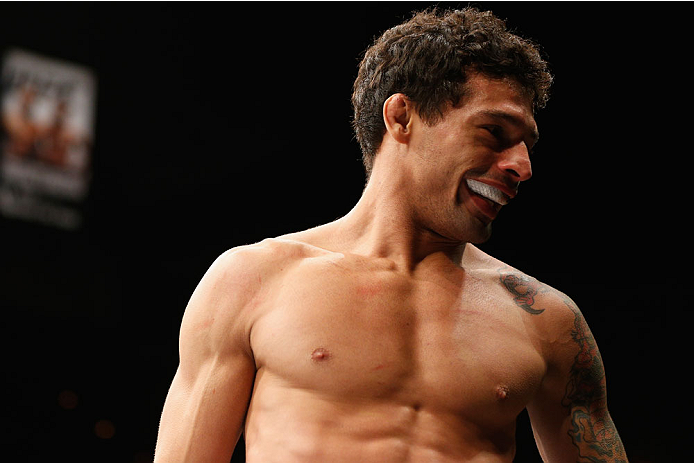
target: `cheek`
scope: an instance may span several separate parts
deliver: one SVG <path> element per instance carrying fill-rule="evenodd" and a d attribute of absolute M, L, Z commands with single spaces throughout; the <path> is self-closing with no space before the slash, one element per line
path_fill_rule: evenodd
<path fill-rule="evenodd" d="M 414 172 L 417 181 L 426 182 L 431 190 L 445 189 L 450 196 L 456 197 L 459 184 L 466 172 L 472 170 L 482 173 L 486 164 L 484 153 L 471 137 L 461 130 L 455 130 L 444 125 L 424 128 L 413 139 L 410 147 L 413 154 L 413 160 L 417 165 Z"/>

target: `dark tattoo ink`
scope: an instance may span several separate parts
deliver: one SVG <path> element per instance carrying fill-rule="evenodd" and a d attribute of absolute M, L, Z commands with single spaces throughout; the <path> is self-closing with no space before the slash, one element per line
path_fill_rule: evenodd
<path fill-rule="evenodd" d="M 607 408 L 605 375 L 602 359 L 595 341 L 585 320 L 573 301 L 567 298 L 563 301 L 574 314 L 574 324 L 571 335 L 580 349 L 574 359 L 562 404 L 571 409 L 571 423 L 568 433 L 574 445 L 579 450 L 580 462 L 606 462 L 625 463 L 627 459 L 624 448 Z"/>
<path fill-rule="evenodd" d="M 537 315 L 542 313 L 546 309 L 536 309 L 532 307 L 535 302 L 535 296 L 540 292 L 541 282 L 519 273 L 506 273 L 500 270 L 500 280 L 503 285 L 514 297 L 514 302 L 521 308 L 530 314 Z"/>

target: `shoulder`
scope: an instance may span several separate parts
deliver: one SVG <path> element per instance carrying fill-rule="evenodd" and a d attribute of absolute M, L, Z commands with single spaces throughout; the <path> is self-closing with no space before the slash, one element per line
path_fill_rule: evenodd
<path fill-rule="evenodd" d="M 216 279 L 220 278 L 230 284 L 237 284 L 252 285 L 253 281 L 266 276 L 306 256 L 307 252 L 306 246 L 299 242 L 295 241 L 277 238 L 269 238 L 257 243 L 231 248 L 220 255 L 211 266 L 206 274 Z"/>
<path fill-rule="evenodd" d="M 304 242 L 294 239 L 280 237 L 276 238 L 269 238 L 254 244 L 240 246 L 229 249 L 218 257 L 208 271 L 230 279 L 230 282 L 240 281 L 245 284 L 252 283 L 251 280 L 269 276 L 282 270 L 287 266 L 320 253 L 319 249 Z"/>
<path fill-rule="evenodd" d="M 225 296 L 231 298 L 238 304 L 247 302 L 261 290 L 265 290 L 295 266 L 304 260 L 327 252 L 301 241 L 280 237 L 266 239 L 257 243 L 235 247 L 224 252 L 212 263 L 200 282 L 199 289 L 213 292 L 219 297 Z"/>
<path fill-rule="evenodd" d="M 532 316 L 529 318 L 540 341 L 548 343 L 554 343 L 560 340 L 565 341 L 570 341 L 577 331 L 584 331 L 588 330 L 584 317 L 576 303 L 565 293 L 512 266 L 492 257 L 476 248 L 472 248 L 468 261 L 477 272 L 485 275 L 488 282 L 495 285 L 500 289 L 503 296 L 526 314 Z"/>
<path fill-rule="evenodd" d="M 576 303 L 566 293 L 510 267 L 505 267 L 498 270 L 500 283 L 509 294 L 516 306 L 531 315 L 526 326 L 532 326 L 535 342 L 547 364 L 549 374 L 564 378 L 572 371 L 583 368 L 582 364 L 589 365 L 588 369 L 594 372 L 602 371 L 602 360 L 595 340 L 583 314 Z"/>
<path fill-rule="evenodd" d="M 212 263 L 196 287 L 189 301 L 182 320 L 181 333 L 182 341 L 186 338 L 202 338 L 218 347 L 232 339 L 247 340 L 255 316 L 254 310 L 258 303 L 285 271 L 308 254 L 307 248 L 298 242 L 272 238 L 253 244 L 235 247 L 224 252 Z"/>

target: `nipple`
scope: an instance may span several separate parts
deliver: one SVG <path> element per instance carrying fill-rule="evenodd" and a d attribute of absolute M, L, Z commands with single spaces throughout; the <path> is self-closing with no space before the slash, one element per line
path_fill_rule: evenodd
<path fill-rule="evenodd" d="M 326 349 L 321 347 L 314 350 L 311 355 L 311 359 L 314 361 L 322 361 L 327 360 L 330 356 L 330 352 Z"/>
<path fill-rule="evenodd" d="M 500 401 L 502 401 L 506 399 L 508 395 L 509 391 L 509 387 L 502 385 L 498 385 L 500 386 L 497 386 L 495 391 L 496 395 L 496 398 Z"/>

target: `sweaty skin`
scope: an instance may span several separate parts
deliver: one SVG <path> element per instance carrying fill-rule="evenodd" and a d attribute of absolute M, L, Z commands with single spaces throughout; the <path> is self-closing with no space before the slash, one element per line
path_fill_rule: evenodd
<path fill-rule="evenodd" d="M 191 298 L 181 325 L 180 362 L 163 410 L 155 462 L 228 462 L 241 432 L 245 435 L 247 462 L 512 462 L 515 452 L 515 421 L 520 412 L 527 407 L 540 453 L 549 462 L 627 461 L 623 447 L 607 409 L 604 371 L 595 340 L 576 305 L 563 294 L 484 253 L 473 244 L 488 239 L 492 222 L 502 207 L 467 189 L 466 179 L 472 178 L 502 189 L 512 202 L 519 183 L 531 177 L 529 151 L 538 136 L 529 102 L 513 82 L 476 76 L 468 80 L 471 90 L 461 106 L 449 109 L 443 121 L 431 127 L 423 123 L 404 95 L 393 95 L 383 107 L 387 130 L 370 179 L 359 203 L 345 217 L 320 227 L 228 251 L 211 266 Z"/>

